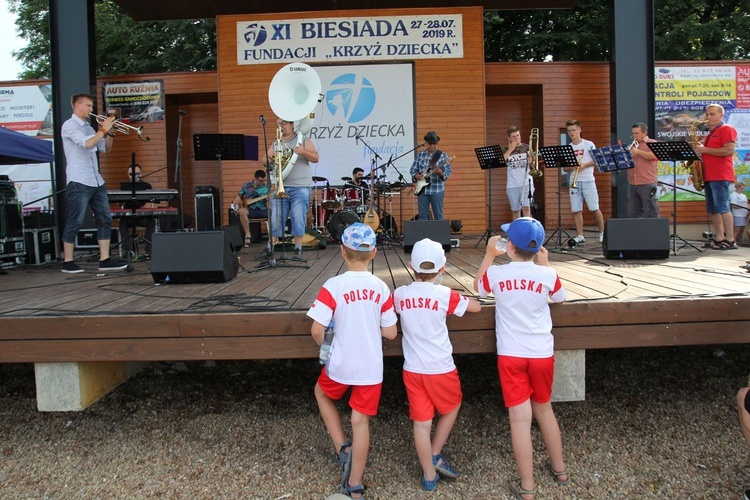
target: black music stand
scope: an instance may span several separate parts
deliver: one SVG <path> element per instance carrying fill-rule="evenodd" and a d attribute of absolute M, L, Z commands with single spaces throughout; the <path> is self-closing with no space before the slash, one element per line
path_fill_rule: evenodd
<path fill-rule="evenodd" d="M 218 164 L 219 182 L 219 206 L 222 206 L 223 202 L 222 160 L 245 160 L 245 136 L 241 134 L 194 134 L 193 136 L 195 161 L 210 161 L 217 160 Z M 220 219 L 220 229 L 223 230 L 223 215 Z"/>
<path fill-rule="evenodd" d="M 619 144 L 618 144 L 590 150 L 591 155 L 597 169 L 601 173 L 631 169 L 635 167 L 634 161 L 628 148 Z"/>
<path fill-rule="evenodd" d="M 561 203 L 562 171 L 562 167 L 577 167 L 579 164 L 571 145 L 562 145 L 558 146 L 550 146 L 540 148 L 539 153 L 542 157 L 545 163 L 545 168 L 558 168 L 558 227 L 547 239 L 544 244 L 545 245 L 555 237 L 555 246 L 554 251 L 558 251 L 565 250 L 562 244 L 562 234 L 566 235 L 569 240 L 573 237 L 563 228 L 562 224 Z"/>
<path fill-rule="evenodd" d="M 492 169 L 498 168 L 507 167 L 501 145 L 494 145 L 480 148 L 475 148 L 475 152 L 481 169 L 488 171 L 488 226 L 483 235 L 476 244 L 475 249 L 484 239 L 488 242 L 491 237 L 498 234 L 492 227 Z"/>
<path fill-rule="evenodd" d="M 677 239 L 683 243 L 680 249 L 689 246 L 702 253 L 701 249 L 681 237 L 677 233 L 677 184 L 676 180 L 677 162 L 694 161 L 700 161 L 700 157 L 694 152 L 691 145 L 685 141 L 662 141 L 658 142 L 648 142 L 646 143 L 659 161 L 672 162 L 673 166 L 673 231 L 671 237 L 673 255 L 677 255 Z"/>

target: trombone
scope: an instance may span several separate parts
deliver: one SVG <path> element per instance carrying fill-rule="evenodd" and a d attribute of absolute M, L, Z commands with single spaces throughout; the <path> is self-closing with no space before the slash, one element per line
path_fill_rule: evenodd
<path fill-rule="evenodd" d="M 531 131 L 529 141 L 529 153 L 531 156 L 532 161 L 531 166 L 529 172 L 533 177 L 543 177 L 543 172 L 539 168 L 539 128 L 532 128 Z"/>
<path fill-rule="evenodd" d="M 138 138 L 142 140 L 148 141 L 148 138 L 144 139 L 142 133 L 143 135 L 143 126 L 135 127 L 124 123 L 118 120 L 115 120 L 112 125 L 112 129 L 123 134 L 129 135 L 132 130 L 137 134 Z M 107 116 L 99 115 L 92 113 L 89 115 L 95 117 L 98 124 L 102 125 L 104 121 L 108 118 Z"/>

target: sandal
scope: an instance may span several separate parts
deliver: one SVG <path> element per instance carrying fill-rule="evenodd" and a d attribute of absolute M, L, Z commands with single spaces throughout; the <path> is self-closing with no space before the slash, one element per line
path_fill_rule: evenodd
<path fill-rule="evenodd" d="M 720 241 L 716 240 L 711 243 L 710 248 L 714 250 L 727 250 L 731 248 L 731 247 L 727 241 L 728 240 L 722 240 Z"/>
<path fill-rule="evenodd" d="M 521 479 L 513 479 L 508 482 L 510 492 L 515 499 L 522 500 L 530 500 L 523 495 L 530 495 L 535 496 L 535 489 L 527 490 L 521 487 Z"/>
<path fill-rule="evenodd" d="M 433 464 L 436 470 L 442 475 L 448 478 L 455 479 L 459 476 L 459 472 L 450 465 L 447 460 L 443 455 L 439 454 L 437 455 L 433 455 L 432 458 Z"/>
<path fill-rule="evenodd" d="M 352 444 L 348 441 L 341 444 L 340 451 L 338 455 L 339 465 L 340 469 L 339 470 L 341 478 L 341 484 L 342 490 L 347 483 L 351 472 L 351 448 Z M 348 452 L 345 451 L 346 448 L 350 448 Z"/>
<path fill-rule="evenodd" d="M 570 484 L 570 475 L 568 469 L 566 468 L 562 471 L 555 471 L 553 468 L 550 460 L 547 459 L 546 466 L 551 475 L 552 475 L 553 481 L 559 485 L 563 485 L 564 486 Z M 568 476 L 565 480 L 560 479 L 560 476 Z"/>
<path fill-rule="evenodd" d="M 736 242 L 737 241 L 733 241 L 727 240 L 726 239 L 719 243 L 721 243 L 725 245 L 725 249 L 737 249 L 739 248 Z"/>
<path fill-rule="evenodd" d="M 363 485 L 359 485 L 351 486 L 346 482 L 341 485 L 341 493 L 352 498 L 365 498 L 365 493 L 366 487 Z M 359 496 L 355 497 L 350 496 L 353 494 L 359 494 Z"/>

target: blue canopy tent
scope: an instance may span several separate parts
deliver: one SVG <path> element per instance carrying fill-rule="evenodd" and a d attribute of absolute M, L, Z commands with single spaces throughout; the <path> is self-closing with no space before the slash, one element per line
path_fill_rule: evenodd
<path fill-rule="evenodd" d="M 54 156 L 51 142 L 39 140 L 0 126 L 0 165 L 8 165 L 34 163 L 50 163 L 54 162 Z"/>
<path fill-rule="evenodd" d="M 51 194 L 53 207 L 57 206 L 57 197 L 54 188 L 55 184 L 54 173 L 54 155 L 52 142 L 38 139 L 10 130 L 4 127 L 0 126 L 0 165 L 12 165 L 25 164 L 50 163 L 50 172 L 53 189 Z M 55 224 L 56 234 L 60 236 L 58 216 L 55 210 Z M 40 200 L 35 200 L 29 203 L 36 202 Z"/>

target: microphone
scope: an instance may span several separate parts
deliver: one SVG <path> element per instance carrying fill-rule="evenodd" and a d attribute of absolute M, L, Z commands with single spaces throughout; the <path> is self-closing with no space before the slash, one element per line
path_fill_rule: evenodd
<path fill-rule="evenodd" d="M 266 119 L 264 115 L 262 113 L 259 117 L 260 120 L 263 125 L 267 124 L 266 123 Z"/>
<path fill-rule="evenodd" d="M 417 147 L 423 147 L 427 144 L 424 142 L 420 142 L 422 143 L 419 143 Z"/>
<path fill-rule="evenodd" d="M 187 112 L 183 110 L 179 110 L 178 113 L 182 116 L 186 115 L 187 113 Z"/>
<path fill-rule="evenodd" d="M 359 136 L 357 135 L 355 135 L 355 140 L 357 146 L 358 144 Z"/>

